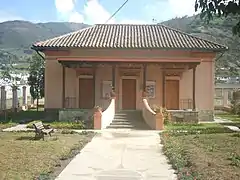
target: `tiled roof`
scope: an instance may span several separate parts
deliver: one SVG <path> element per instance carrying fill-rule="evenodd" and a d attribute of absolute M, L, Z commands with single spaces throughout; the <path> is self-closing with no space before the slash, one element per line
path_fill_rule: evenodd
<path fill-rule="evenodd" d="M 151 48 L 166 49 L 179 49 L 202 50 L 220 51 L 228 49 L 226 46 L 197 37 L 191 35 L 171 28 L 166 26 L 157 24 L 151 25 L 137 25 L 115 24 L 99 24 L 84 29 L 61 36 L 55 38 L 33 44 L 33 49 L 39 49 L 39 50 L 51 48 L 66 48 L 70 47 L 77 48 L 139 48 L 153 49 Z"/>

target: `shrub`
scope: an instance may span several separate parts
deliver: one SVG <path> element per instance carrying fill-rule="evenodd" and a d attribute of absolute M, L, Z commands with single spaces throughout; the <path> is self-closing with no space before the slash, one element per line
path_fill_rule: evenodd
<path fill-rule="evenodd" d="M 164 118 L 164 124 L 168 124 L 171 120 L 171 114 L 168 110 L 167 112 L 167 109 L 157 105 L 154 105 L 151 107 L 154 112 L 157 113 L 162 113 Z"/>
<path fill-rule="evenodd" d="M 232 113 L 234 114 L 238 114 L 240 117 L 240 90 L 235 91 L 233 92 L 231 104 L 232 104 L 231 109 Z"/>

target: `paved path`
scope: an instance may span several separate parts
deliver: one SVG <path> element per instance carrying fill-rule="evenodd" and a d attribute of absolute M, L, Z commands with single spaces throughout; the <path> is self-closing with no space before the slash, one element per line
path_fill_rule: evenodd
<path fill-rule="evenodd" d="M 113 130 L 111 131 L 103 131 L 94 137 L 92 141 L 88 144 L 85 147 L 70 163 L 61 173 L 56 179 L 57 180 L 132 180 L 172 180 L 177 178 L 171 167 L 167 162 L 166 157 L 162 153 L 162 147 L 160 144 L 160 139 L 158 133 L 155 131 L 144 131 L 122 130 Z"/>

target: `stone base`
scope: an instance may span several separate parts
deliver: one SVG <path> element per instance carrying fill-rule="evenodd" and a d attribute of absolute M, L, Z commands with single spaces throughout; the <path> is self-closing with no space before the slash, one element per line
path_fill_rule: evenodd
<path fill-rule="evenodd" d="M 59 116 L 58 120 L 61 121 L 66 121 L 83 120 L 88 120 L 88 119 L 90 115 L 90 112 L 93 110 L 79 109 L 62 109 L 60 110 L 59 111 Z"/>
<path fill-rule="evenodd" d="M 198 111 L 194 111 L 178 110 L 168 110 L 171 114 L 171 119 L 172 117 L 171 121 L 173 122 L 180 123 L 198 123 L 199 119 L 198 115 Z"/>
<path fill-rule="evenodd" d="M 45 111 L 45 115 L 44 115 L 45 117 L 45 121 L 54 121 L 58 120 L 59 113 L 59 109 L 57 108 L 51 109 L 53 108 L 45 108 L 44 113 Z"/>
<path fill-rule="evenodd" d="M 199 118 L 199 121 L 214 121 L 214 111 L 212 110 L 199 110 L 198 114 Z"/>

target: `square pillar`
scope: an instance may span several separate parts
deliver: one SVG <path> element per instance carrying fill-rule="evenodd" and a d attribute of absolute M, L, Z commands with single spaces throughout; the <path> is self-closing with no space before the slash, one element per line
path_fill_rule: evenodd
<path fill-rule="evenodd" d="M 116 80 L 115 77 L 116 65 L 114 65 L 116 64 L 112 65 L 112 88 L 115 89 L 115 85 L 117 84 L 115 84 Z"/>
<path fill-rule="evenodd" d="M 193 91 L 192 93 L 193 105 L 193 109 L 195 112 L 196 108 L 196 102 L 195 93 L 196 89 L 195 91 L 196 85 L 196 66 L 194 66 L 193 69 L 193 84 L 192 82 L 193 86 L 193 89 L 192 87 Z"/>
<path fill-rule="evenodd" d="M 165 87 L 166 81 L 165 80 L 166 78 L 165 77 L 166 73 L 163 69 L 162 76 L 162 107 L 164 107 L 165 109 L 166 105 L 166 96 L 165 93 L 166 95 L 165 91 Z"/>
<path fill-rule="evenodd" d="M 146 98 L 147 96 L 146 88 L 147 74 L 147 64 L 143 64 L 143 70 L 142 85 L 142 98 Z"/>
<path fill-rule="evenodd" d="M 17 90 L 17 86 L 13 86 L 12 89 L 12 109 L 15 111 L 17 111 L 18 107 L 18 99 Z"/>
<path fill-rule="evenodd" d="M 1 86 L 1 110 L 6 110 L 6 95 L 5 86 Z"/>
<path fill-rule="evenodd" d="M 116 64 L 112 65 L 112 91 L 110 92 L 111 96 L 111 98 L 115 98 L 116 96 L 116 88 L 115 90 L 116 82 L 116 65 L 114 65 Z"/>
<path fill-rule="evenodd" d="M 62 108 L 65 108 L 65 67 L 66 66 L 62 65 Z"/>
<path fill-rule="evenodd" d="M 27 104 L 27 97 L 26 90 L 26 86 L 23 86 L 22 88 L 22 92 L 23 104 L 21 105 L 26 106 Z"/>

